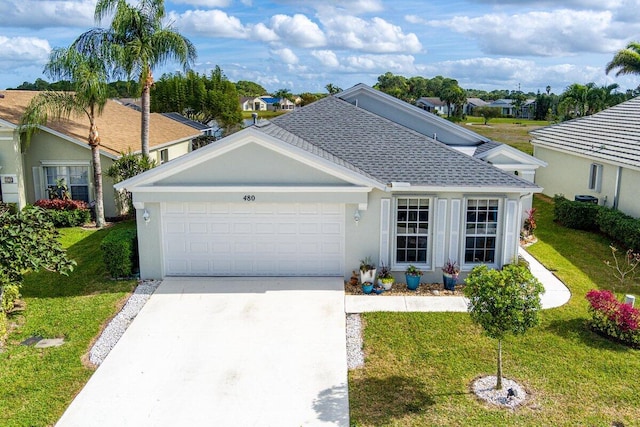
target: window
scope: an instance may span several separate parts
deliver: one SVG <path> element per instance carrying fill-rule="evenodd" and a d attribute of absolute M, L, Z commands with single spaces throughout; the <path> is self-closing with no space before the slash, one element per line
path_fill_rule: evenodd
<path fill-rule="evenodd" d="M 89 183 L 88 178 L 89 170 L 89 166 L 49 166 L 44 167 L 45 183 L 47 190 L 55 189 L 60 181 L 67 187 L 73 200 L 80 200 L 89 203 Z M 46 198 L 49 194 L 45 193 Z"/>
<path fill-rule="evenodd" d="M 589 181 L 588 186 L 589 190 L 592 190 L 596 192 L 601 192 L 602 172 L 603 166 L 599 164 L 591 164 L 590 166 Z"/>
<path fill-rule="evenodd" d="M 411 263 L 428 264 L 429 222 L 429 204 L 430 200 L 427 198 L 396 198 L 396 216 L 395 220 L 396 228 L 396 240 L 395 245 L 396 255 L 395 259 L 396 263 Z"/>
<path fill-rule="evenodd" d="M 160 162 L 161 164 L 165 163 L 169 161 L 169 158 L 168 149 L 164 149 L 160 150 Z"/>
<path fill-rule="evenodd" d="M 499 201 L 498 199 L 471 199 L 467 201 L 465 239 L 465 253 L 464 257 L 465 263 L 484 263 L 491 264 L 495 263 L 497 238 Z"/>

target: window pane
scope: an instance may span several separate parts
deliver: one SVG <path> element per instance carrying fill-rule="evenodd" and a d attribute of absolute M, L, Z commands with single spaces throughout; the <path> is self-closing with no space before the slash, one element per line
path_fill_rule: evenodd
<path fill-rule="evenodd" d="M 429 199 L 419 198 L 397 198 L 396 203 L 396 262 L 408 263 L 413 262 L 418 262 L 425 263 L 428 258 L 429 209 Z"/>
<path fill-rule="evenodd" d="M 467 222 L 465 226 L 466 235 L 465 242 L 465 262 L 470 263 L 493 263 L 495 259 L 496 242 L 499 201 L 496 199 L 479 199 L 475 200 L 469 200 L 467 204 Z"/>

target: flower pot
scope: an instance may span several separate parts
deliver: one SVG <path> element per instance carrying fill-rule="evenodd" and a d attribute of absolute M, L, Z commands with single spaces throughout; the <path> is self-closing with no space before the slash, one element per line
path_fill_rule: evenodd
<path fill-rule="evenodd" d="M 444 287 L 446 290 L 453 291 L 455 290 L 455 286 L 457 283 L 457 275 L 452 275 L 447 273 L 443 273 L 443 279 Z"/>
<path fill-rule="evenodd" d="M 394 280 L 395 279 L 378 279 L 378 284 L 386 291 L 387 291 L 391 290 Z"/>
<path fill-rule="evenodd" d="M 360 282 L 364 284 L 365 282 L 369 282 L 373 283 L 375 278 L 376 272 L 376 269 L 375 269 L 364 271 L 360 270 Z"/>
<path fill-rule="evenodd" d="M 370 294 L 373 290 L 373 283 L 371 282 L 363 282 L 362 285 L 362 289 L 365 294 Z"/>
<path fill-rule="evenodd" d="M 411 275 L 405 275 L 408 290 L 416 290 L 420 284 L 420 280 L 421 276 Z"/>
<path fill-rule="evenodd" d="M 377 285 L 373 287 L 373 292 L 374 290 L 375 294 L 381 294 L 385 291 L 384 288 L 379 285 Z"/>

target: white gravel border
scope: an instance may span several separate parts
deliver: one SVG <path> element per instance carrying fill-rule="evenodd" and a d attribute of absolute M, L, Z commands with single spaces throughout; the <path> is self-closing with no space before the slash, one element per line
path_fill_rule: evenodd
<path fill-rule="evenodd" d="M 347 365 L 348 369 L 355 369 L 364 366 L 363 339 L 362 341 L 362 322 L 359 314 L 346 314 L 346 336 L 347 358 Z"/>
<path fill-rule="evenodd" d="M 103 331 L 98 339 L 92 347 L 89 353 L 89 359 L 92 364 L 96 365 L 100 365 L 124 333 L 132 321 L 158 287 L 161 281 L 141 281 L 118 314 L 114 317 Z"/>
<path fill-rule="evenodd" d="M 507 379 L 503 377 L 502 382 L 502 390 L 495 390 L 497 376 L 484 376 L 475 380 L 472 384 L 472 389 L 476 396 L 482 400 L 497 406 L 505 408 L 515 409 L 526 401 L 528 396 L 524 388 L 519 384 L 513 380 Z M 515 394 L 515 396 L 508 396 L 510 388 Z"/>

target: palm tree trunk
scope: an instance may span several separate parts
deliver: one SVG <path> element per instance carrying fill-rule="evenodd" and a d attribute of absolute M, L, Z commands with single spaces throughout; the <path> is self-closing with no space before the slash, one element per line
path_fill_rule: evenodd
<path fill-rule="evenodd" d="M 496 389 L 501 391 L 502 387 L 502 358 L 501 345 L 501 341 L 499 338 L 498 343 L 498 347 L 497 368 L 497 378 Z"/>
<path fill-rule="evenodd" d="M 150 69 L 149 68 L 143 86 L 141 96 L 141 108 L 142 112 L 141 117 L 141 147 L 142 155 L 149 158 L 149 133 L 150 111 L 150 89 L 153 84 L 153 77 Z"/>
<path fill-rule="evenodd" d="M 95 206 L 96 228 L 102 228 L 105 224 L 103 195 L 102 174 L 99 148 L 100 140 L 97 128 L 92 118 L 91 120 L 91 128 L 89 136 L 89 144 L 91 148 L 92 156 L 93 177 L 95 189 Z"/>

